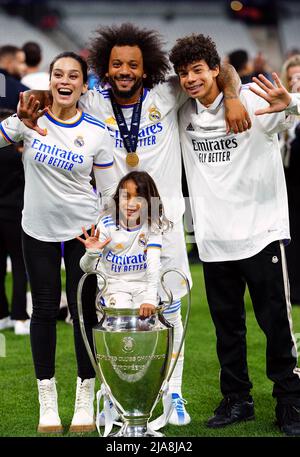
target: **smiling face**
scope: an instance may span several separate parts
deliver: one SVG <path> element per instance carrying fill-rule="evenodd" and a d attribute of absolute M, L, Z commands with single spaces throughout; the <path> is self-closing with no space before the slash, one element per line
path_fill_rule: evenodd
<path fill-rule="evenodd" d="M 138 46 L 114 46 L 111 51 L 108 71 L 106 75 L 111 86 L 116 99 L 126 100 L 129 102 L 134 102 L 138 99 L 142 85 L 143 78 L 146 76 L 144 72 L 142 52 Z"/>
<path fill-rule="evenodd" d="M 124 222 L 127 227 L 133 227 L 141 223 L 142 215 L 144 215 L 144 210 L 147 206 L 147 202 L 144 198 L 139 196 L 137 192 L 137 186 L 134 181 L 130 179 L 131 180 L 125 181 L 123 188 L 120 189 L 119 207 L 120 213 L 120 219 Z"/>
<path fill-rule="evenodd" d="M 62 108 L 74 108 L 76 105 L 82 93 L 87 92 L 87 84 L 84 83 L 82 69 L 80 63 L 76 60 L 70 57 L 64 57 L 59 59 L 54 63 L 50 78 L 50 88 L 53 98 L 53 105 Z"/>
<path fill-rule="evenodd" d="M 219 73 L 219 66 L 211 70 L 204 60 L 199 60 L 178 69 L 178 74 L 181 86 L 184 91 L 190 97 L 198 99 L 203 105 L 208 105 L 213 102 L 219 93 L 219 91 L 216 80 Z"/>
<path fill-rule="evenodd" d="M 289 87 L 289 91 L 292 92 L 300 92 L 300 65 L 296 65 L 294 66 L 290 66 L 287 70 L 287 80 Z"/>

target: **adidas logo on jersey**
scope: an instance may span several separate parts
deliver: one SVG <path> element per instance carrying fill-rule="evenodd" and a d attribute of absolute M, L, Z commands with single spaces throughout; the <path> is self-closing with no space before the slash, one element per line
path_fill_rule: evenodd
<path fill-rule="evenodd" d="M 190 122 L 189 124 L 186 128 L 186 131 L 195 131 L 195 130 L 192 124 Z"/>

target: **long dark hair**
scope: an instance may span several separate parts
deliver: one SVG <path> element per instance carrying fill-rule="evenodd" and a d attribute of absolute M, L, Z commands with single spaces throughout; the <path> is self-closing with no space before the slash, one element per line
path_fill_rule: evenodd
<path fill-rule="evenodd" d="M 120 220 L 120 212 L 119 208 L 120 204 L 120 194 L 125 185 L 126 182 L 133 181 L 137 187 L 137 192 L 138 196 L 144 198 L 147 203 L 147 220 L 152 231 L 166 231 L 172 228 L 173 223 L 166 218 L 162 201 L 155 183 L 152 177 L 146 171 L 132 171 L 124 176 L 120 181 L 113 197 L 113 200 L 115 204 L 115 214 L 116 224 L 118 227 Z"/>
<path fill-rule="evenodd" d="M 79 55 L 75 53 L 70 51 L 66 51 L 61 53 L 56 56 L 50 64 L 49 70 L 50 78 L 51 80 L 51 77 L 54 65 L 59 59 L 64 58 L 71 58 L 75 60 L 80 64 L 83 76 L 83 82 L 87 84 L 88 76 L 88 66 L 86 61 Z"/>
<path fill-rule="evenodd" d="M 141 29 L 130 23 L 124 23 L 119 26 L 117 25 L 100 27 L 95 33 L 95 38 L 90 42 L 89 49 L 89 56 L 88 60 L 91 67 L 99 78 L 102 83 L 106 82 L 106 74 L 108 70 L 111 51 L 114 46 L 138 46 L 142 52 L 144 69 L 147 76 L 143 82 L 145 87 L 152 88 L 157 84 L 164 81 L 166 75 L 170 68 L 167 52 L 162 49 L 163 43 L 161 36 L 158 32 L 153 30 Z"/>

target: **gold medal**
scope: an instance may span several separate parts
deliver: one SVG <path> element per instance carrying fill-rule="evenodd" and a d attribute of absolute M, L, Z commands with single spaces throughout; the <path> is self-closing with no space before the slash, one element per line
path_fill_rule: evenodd
<path fill-rule="evenodd" d="M 139 158 L 136 152 L 128 152 L 126 156 L 126 161 L 127 165 L 131 167 L 135 167 L 137 166 L 139 162 Z"/>

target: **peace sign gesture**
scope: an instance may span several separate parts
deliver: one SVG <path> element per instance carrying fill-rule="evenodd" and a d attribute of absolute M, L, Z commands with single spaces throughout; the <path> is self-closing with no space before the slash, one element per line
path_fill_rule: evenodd
<path fill-rule="evenodd" d="M 260 109 L 255 112 L 256 115 L 260 115 L 269 113 L 280 112 L 287 108 L 291 101 L 291 97 L 289 93 L 286 89 L 282 84 L 277 74 L 272 72 L 272 76 L 274 79 L 274 84 L 261 74 L 258 75 L 258 78 L 254 77 L 251 79 L 265 92 L 259 91 L 256 87 L 250 86 L 250 90 L 254 93 L 268 102 L 269 106 L 263 109 Z"/>
<path fill-rule="evenodd" d="M 95 227 L 94 223 L 91 227 L 91 235 L 89 235 L 85 228 L 86 227 L 82 227 L 82 231 L 85 238 L 85 239 L 81 238 L 80 236 L 76 236 L 76 240 L 77 238 L 85 247 L 87 249 L 102 250 L 111 240 L 111 238 L 107 238 L 105 241 L 101 242 L 99 241 L 100 233 L 99 229 L 97 228 L 95 232 Z"/>

